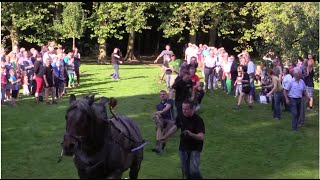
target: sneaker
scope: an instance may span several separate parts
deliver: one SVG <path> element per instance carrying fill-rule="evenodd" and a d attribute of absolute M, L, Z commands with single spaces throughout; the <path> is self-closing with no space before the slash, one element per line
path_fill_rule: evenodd
<path fill-rule="evenodd" d="M 35 99 L 35 103 L 39 103 L 39 98 L 37 96 Z"/>
<path fill-rule="evenodd" d="M 50 102 L 46 102 L 46 105 L 51 105 L 51 103 Z"/>
<path fill-rule="evenodd" d="M 52 104 L 57 104 L 57 102 L 55 101 L 53 101 Z"/>
<path fill-rule="evenodd" d="M 254 107 L 251 105 L 249 105 L 249 109 L 252 109 Z"/>
<path fill-rule="evenodd" d="M 235 110 L 239 110 L 239 106 L 237 105 L 234 107 L 232 108 Z"/>

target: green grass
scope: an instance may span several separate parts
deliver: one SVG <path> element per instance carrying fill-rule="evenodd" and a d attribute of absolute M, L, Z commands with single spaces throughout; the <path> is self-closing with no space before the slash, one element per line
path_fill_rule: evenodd
<path fill-rule="evenodd" d="M 199 113 L 204 120 L 206 130 L 204 147 L 201 156 L 201 171 L 204 178 L 319 178 L 319 143 L 318 100 L 318 84 L 316 90 L 316 104 L 313 112 L 308 112 L 306 125 L 297 132 L 291 132 L 291 114 L 286 112 L 282 114 L 283 119 L 279 121 L 272 120 L 271 106 L 263 104 L 254 104 L 252 111 L 244 104 L 238 112 L 231 110 L 235 103 L 235 98 L 220 91 L 206 94 L 203 100 L 202 107 Z M 43 103 L 35 104 L 33 98 L 20 96 L 17 107 L 3 106 L 1 111 L 2 129 L 1 178 L 79 178 L 71 157 L 63 157 L 62 162 L 56 163 L 60 152 L 60 144 L 62 140 L 65 127 L 65 113 L 68 106 L 68 98 L 59 101 L 58 105 L 47 106 Z M 113 71 L 110 65 L 82 65 L 80 69 L 82 73 L 81 86 L 70 91 L 78 96 L 94 93 L 100 96 L 115 97 L 118 101 L 116 112 L 120 114 L 125 114 L 137 121 L 145 139 L 151 142 L 145 149 L 144 158 L 138 178 L 181 178 L 180 162 L 177 154 L 179 141 L 178 133 L 171 139 L 167 146 L 166 152 L 160 156 L 150 151 L 154 145 L 155 133 L 151 115 L 155 110 L 155 106 L 159 101 L 159 90 L 165 89 L 165 84 L 159 82 L 160 67 L 151 65 L 120 65 L 120 71 L 121 81 L 112 81 L 109 76 Z M 122 177 L 128 177 L 128 171 Z"/>

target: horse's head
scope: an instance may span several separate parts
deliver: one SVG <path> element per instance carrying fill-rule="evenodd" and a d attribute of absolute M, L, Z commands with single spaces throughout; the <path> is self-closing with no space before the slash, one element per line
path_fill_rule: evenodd
<path fill-rule="evenodd" d="M 70 106 L 67 111 L 66 116 L 66 131 L 64 136 L 63 149 L 65 155 L 70 156 L 74 154 L 75 148 L 79 145 L 83 145 L 83 143 L 90 143 L 90 145 L 98 145 L 103 141 L 103 137 L 102 133 L 103 133 L 105 127 L 103 123 L 107 120 L 106 104 L 108 101 L 108 99 L 104 97 L 100 98 L 100 103 L 93 103 L 96 101 L 94 96 L 87 96 L 81 99 L 77 100 L 76 99 L 75 95 L 70 95 L 70 101 L 69 99 Z"/>

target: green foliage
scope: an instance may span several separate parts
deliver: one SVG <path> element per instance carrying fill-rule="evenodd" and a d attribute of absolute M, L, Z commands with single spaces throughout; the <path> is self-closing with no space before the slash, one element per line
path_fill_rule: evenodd
<path fill-rule="evenodd" d="M 50 28 L 51 24 L 52 15 L 53 3 L 49 2 L 2 2 L 1 5 L 1 10 L 2 14 L 1 21 L 1 29 L 3 33 L 12 33 L 14 30 L 17 34 L 16 39 L 23 39 L 30 43 L 36 43 L 39 45 L 50 40 L 53 33 Z M 24 32 L 33 32 L 28 34 Z"/>
<path fill-rule="evenodd" d="M 86 17 L 85 13 L 82 7 L 82 3 L 80 2 L 63 2 L 59 4 L 63 6 L 63 12 L 55 19 L 53 28 L 57 33 L 61 35 L 59 38 L 63 40 L 64 39 L 75 38 L 79 39 L 82 36 L 86 26 L 86 20 L 85 22 Z"/>
<path fill-rule="evenodd" d="M 255 32 L 256 36 L 261 37 L 266 44 L 262 47 L 256 47 L 262 54 L 264 50 L 269 49 L 275 50 L 281 54 L 286 61 L 295 60 L 299 56 L 306 56 L 308 53 L 319 54 L 319 3 L 313 2 L 302 3 L 298 2 L 269 2 L 267 3 L 256 3 L 259 12 L 256 17 L 260 19 L 260 23 L 256 25 L 256 30 Z"/>
<path fill-rule="evenodd" d="M 120 40 L 123 39 L 122 35 L 124 31 L 119 29 L 122 25 L 120 21 L 122 17 L 123 8 L 123 4 L 127 4 L 125 3 L 103 2 L 94 2 L 93 5 L 93 10 L 92 14 L 88 19 L 88 27 L 92 29 L 93 30 L 93 34 L 91 34 L 91 37 L 97 37 L 98 39 L 98 43 L 104 43 L 106 39 L 110 37 L 114 37 Z"/>

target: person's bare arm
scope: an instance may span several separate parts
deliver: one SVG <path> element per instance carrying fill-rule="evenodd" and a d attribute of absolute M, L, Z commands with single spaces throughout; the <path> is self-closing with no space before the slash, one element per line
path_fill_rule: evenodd
<path fill-rule="evenodd" d="M 283 91 L 286 102 L 289 106 L 290 102 L 290 101 L 288 97 L 288 90 L 284 89 L 284 91 Z"/>
<path fill-rule="evenodd" d="M 168 109 L 169 111 L 172 106 L 171 104 L 167 104 L 165 108 L 161 111 L 157 111 L 156 113 L 161 114 L 168 111 Z"/>
<path fill-rule="evenodd" d="M 273 81 L 273 87 L 269 93 L 266 95 L 269 96 L 276 90 L 277 85 L 277 81 L 275 79 L 271 80 Z"/>

